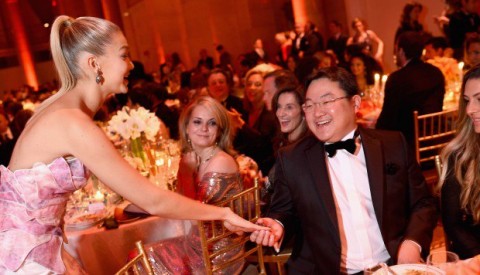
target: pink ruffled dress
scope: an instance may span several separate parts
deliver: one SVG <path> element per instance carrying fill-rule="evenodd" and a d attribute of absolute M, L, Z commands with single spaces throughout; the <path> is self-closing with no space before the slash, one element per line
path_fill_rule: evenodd
<path fill-rule="evenodd" d="M 21 267 L 24 262 L 34 262 L 60 274 L 65 273 L 66 269 L 61 256 L 63 240 L 62 222 L 69 196 L 76 190 L 86 185 L 88 174 L 82 163 L 76 159 L 57 158 L 51 164 L 36 163 L 33 168 L 12 171 L 1 165 L 0 167 L 0 275 L 7 271 L 15 271 Z"/>

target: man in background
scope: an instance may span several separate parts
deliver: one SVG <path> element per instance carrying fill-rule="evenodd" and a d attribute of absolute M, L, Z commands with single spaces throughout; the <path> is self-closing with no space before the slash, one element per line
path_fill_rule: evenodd
<path fill-rule="evenodd" d="M 385 87 L 384 103 L 379 117 L 376 124 L 376 129 L 395 130 L 402 132 L 412 148 L 414 148 L 414 130 L 413 113 L 416 109 L 420 114 L 424 114 L 442 111 L 445 91 L 445 82 L 443 74 L 439 69 L 432 65 L 422 61 L 421 57 L 424 45 L 424 39 L 421 34 L 414 32 L 405 32 L 399 36 L 395 51 L 396 61 L 400 69 L 390 74 L 386 82 Z"/>
<path fill-rule="evenodd" d="M 264 77 L 264 83 L 263 88 L 264 94 L 263 99 L 265 103 L 267 110 L 272 111 L 272 100 L 274 96 L 278 91 L 286 89 L 290 89 L 292 90 L 296 88 L 299 84 L 297 79 L 293 72 L 289 70 L 284 69 L 280 69 L 266 74 Z"/>

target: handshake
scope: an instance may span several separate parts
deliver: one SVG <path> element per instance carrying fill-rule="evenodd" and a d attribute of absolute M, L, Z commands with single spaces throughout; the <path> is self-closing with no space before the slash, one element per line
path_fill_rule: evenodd
<path fill-rule="evenodd" d="M 258 244 L 262 244 L 264 246 L 269 246 L 274 248 L 276 252 L 280 252 L 280 245 L 283 238 L 284 230 L 283 225 L 279 222 L 273 219 L 269 218 L 259 218 L 256 223 L 257 224 L 266 227 L 270 228 L 270 230 L 257 230 L 252 232 L 250 236 L 250 240 Z"/>

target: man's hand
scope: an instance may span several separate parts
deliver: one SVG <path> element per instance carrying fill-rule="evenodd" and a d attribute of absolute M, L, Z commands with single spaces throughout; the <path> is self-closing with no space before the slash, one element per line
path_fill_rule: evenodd
<path fill-rule="evenodd" d="M 410 240 L 405 240 L 401 245 L 398 252 L 398 264 L 417 263 L 423 262 L 422 261 L 420 253 L 420 250 L 417 244 L 414 242 Z"/>
<path fill-rule="evenodd" d="M 270 231 L 262 230 L 257 230 L 253 232 L 250 236 L 250 240 L 255 243 L 264 245 L 265 246 L 272 246 L 278 251 L 280 246 L 279 242 L 282 238 L 284 233 L 284 229 L 282 225 L 276 221 L 270 218 L 258 218 L 257 224 L 270 228 Z"/>

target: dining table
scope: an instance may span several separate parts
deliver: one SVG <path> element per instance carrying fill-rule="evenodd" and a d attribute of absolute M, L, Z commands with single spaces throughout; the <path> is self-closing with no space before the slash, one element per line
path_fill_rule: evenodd
<path fill-rule="evenodd" d="M 141 241 L 145 244 L 153 243 L 165 239 L 177 237 L 184 234 L 191 224 L 190 221 L 168 219 L 154 216 L 150 216 L 127 223 L 121 223 L 118 228 L 112 229 L 108 229 L 96 225 L 80 230 L 65 229 L 65 232 L 68 243 L 63 244 L 65 249 L 83 268 L 88 274 L 103 275 L 101 274 L 109 275 L 114 274 L 123 266 L 127 263 L 129 253 L 133 251 L 135 247 L 135 242 Z"/>

